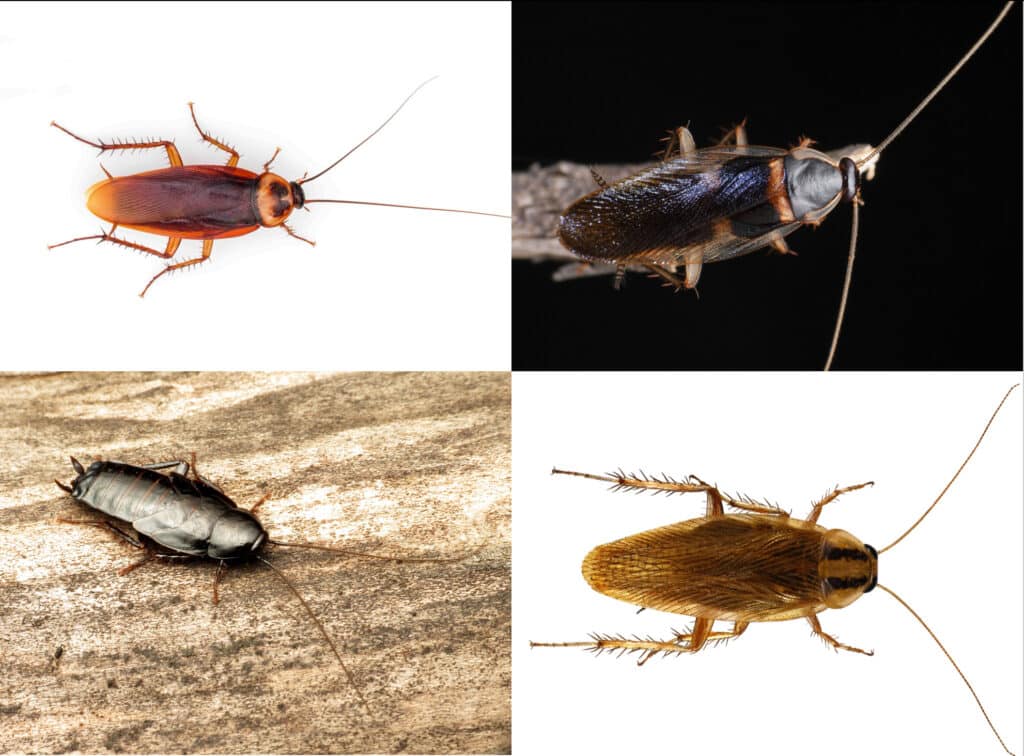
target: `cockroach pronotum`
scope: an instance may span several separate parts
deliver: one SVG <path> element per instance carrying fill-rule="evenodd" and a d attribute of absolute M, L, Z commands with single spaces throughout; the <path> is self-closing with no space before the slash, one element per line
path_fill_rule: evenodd
<path fill-rule="evenodd" d="M 100 152 L 139 149 L 165 149 L 171 167 L 116 178 L 103 168 L 107 177 L 86 190 L 87 208 L 96 216 L 113 224 L 109 232 L 69 240 L 48 247 L 52 249 L 79 241 L 96 239 L 144 252 L 168 260 L 174 257 L 182 239 L 203 240 L 201 256 L 168 265 L 150 280 L 140 294 L 142 298 L 155 281 L 165 274 L 204 262 L 209 259 L 214 241 L 248 234 L 262 227 L 280 227 L 290 236 L 313 246 L 315 242 L 296 234 L 286 222 L 292 212 L 313 203 L 349 204 L 469 214 L 505 218 L 510 216 L 486 212 L 414 205 L 333 199 L 307 199 L 303 187 L 331 170 L 380 132 L 433 77 L 419 85 L 380 126 L 329 166 L 310 177 L 289 181 L 268 170 L 281 149 L 276 149 L 259 174 L 237 166 L 240 154 L 222 140 L 213 137 L 198 124 L 193 103 L 188 103 L 193 123 L 204 141 L 230 155 L 225 165 L 184 165 L 174 142 L 167 140 L 130 141 L 109 143 L 84 139 L 54 121 L 50 124 L 79 141 L 97 148 Z M 169 237 L 163 251 L 113 236 L 118 226 Z"/>
<path fill-rule="evenodd" d="M 609 185 L 595 173 L 599 189 L 575 202 L 562 214 L 557 235 L 563 245 L 582 260 L 604 266 L 616 273 L 616 284 L 628 269 L 637 269 L 664 277 L 673 287 L 695 289 L 703 264 L 733 258 L 766 247 L 789 254 L 785 237 L 803 225 L 818 226 L 840 202 L 854 206 L 847 269 L 832 340 L 824 368 L 832 366 L 847 303 L 856 248 L 862 175 L 869 180 L 882 153 L 959 71 L 991 35 L 1014 6 L 1011 1 L 965 55 L 907 117 L 876 147 L 860 143 L 825 153 L 811 148 L 812 141 L 805 138 L 792 150 L 747 145 L 745 125 L 737 126 L 719 145 L 698 149 L 688 128 L 676 130 L 662 163 Z"/>
<path fill-rule="evenodd" d="M 935 641 L 967 686 L 994 735 L 1008 754 L 1009 750 L 966 676 L 924 620 L 895 592 L 878 582 L 878 556 L 897 545 L 927 517 L 967 466 L 1017 383 L 1001 399 L 971 450 L 934 501 L 917 520 L 887 547 L 877 550 L 844 530 L 826 528 L 817 523 L 824 507 L 843 495 L 875 484 L 871 481 L 834 489 L 814 503 L 808 516 L 801 520 L 774 505 L 741 495 L 731 496 L 692 474 L 682 479 L 618 472 L 602 475 L 553 469 L 552 473 L 609 482 L 613 490 L 664 493 L 705 493 L 708 505 L 704 516 L 638 533 L 592 549 L 583 561 L 582 574 L 595 591 L 640 607 L 694 617 L 692 627 L 665 640 L 615 634 L 592 634 L 590 640 L 575 642 L 530 642 L 531 647 L 583 647 L 594 652 L 639 653 L 638 666 L 660 654 L 671 655 L 699 652 L 706 644 L 726 641 L 741 636 L 751 623 L 806 618 L 814 635 L 835 649 L 871 656 L 875 652 L 842 643 L 822 629 L 817 615 L 827 609 L 842 609 L 878 586 L 909 611 Z M 714 629 L 715 620 L 733 623 L 730 629 Z M 739 513 L 725 513 L 728 507 Z"/>
<path fill-rule="evenodd" d="M 119 570 L 122 576 L 154 559 L 206 558 L 218 562 L 213 585 L 213 602 L 219 603 L 218 587 L 227 565 L 254 560 L 271 569 L 296 597 L 330 648 L 363 706 L 372 711 L 334 642 L 291 580 L 261 554 L 267 544 L 285 547 L 307 548 L 369 558 L 407 562 L 447 562 L 461 559 L 391 556 L 313 544 L 284 542 L 271 539 L 254 513 L 267 497 L 260 500 L 249 510 L 241 509 L 216 485 L 197 472 L 194 453 L 191 462 L 175 461 L 138 466 L 112 461 L 95 461 L 87 469 L 73 456 L 70 461 L 77 475 L 69 484 L 54 482 L 79 502 L 112 518 L 130 525 L 139 536 L 134 536 L 108 520 L 82 520 L 57 518 L 63 523 L 91 525 L 108 529 L 134 547 L 145 551 L 143 558 Z M 159 471 L 169 469 L 167 475 Z"/>

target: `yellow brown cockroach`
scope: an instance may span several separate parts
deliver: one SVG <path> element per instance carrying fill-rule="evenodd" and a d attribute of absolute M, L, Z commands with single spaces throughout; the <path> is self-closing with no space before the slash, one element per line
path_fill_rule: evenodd
<path fill-rule="evenodd" d="M 694 617 L 692 627 L 665 640 L 592 633 L 590 640 L 575 642 L 532 642 L 531 647 L 583 647 L 596 652 L 638 653 L 640 666 L 659 654 L 674 655 L 699 652 L 709 642 L 727 641 L 742 634 L 752 622 L 767 622 L 805 618 L 814 634 L 833 648 L 870 656 L 873 652 L 842 643 L 823 630 L 817 615 L 825 610 L 846 607 L 877 586 L 906 608 L 934 640 L 966 684 L 993 733 L 1005 751 L 1010 752 L 964 673 L 921 617 L 893 591 L 878 582 L 878 556 L 898 544 L 921 523 L 944 496 L 975 453 L 1006 400 L 1019 383 L 1006 392 L 966 458 L 932 504 L 900 537 L 879 551 L 846 531 L 817 524 L 823 508 L 844 494 L 873 485 L 872 481 L 834 489 L 815 503 L 806 519 L 798 519 L 776 506 L 744 496 L 730 496 L 692 474 L 682 480 L 622 472 L 600 475 L 556 469 L 552 473 L 610 482 L 613 490 L 651 491 L 657 493 L 704 493 L 708 502 L 705 516 L 649 530 L 595 547 L 586 557 L 581 568 L 586 581 L 598 592 L 640 607 Z M 714 630 L 715 620 L 732 622 L 732 629 Z M 728 507 L 740 513 L 725 513 Z"/>

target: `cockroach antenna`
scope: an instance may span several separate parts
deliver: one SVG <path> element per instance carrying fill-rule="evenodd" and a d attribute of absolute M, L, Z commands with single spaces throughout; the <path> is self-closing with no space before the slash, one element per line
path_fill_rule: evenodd
<path fill-rule="evenodd" d="M 874 166 L 883 151 L 919 114 L 973 56 L 991 35 L 1014 6 L 1014 2 L 1007 2 L 1001 12 L 988 28 L 960 60 L 903 121 L 883 140 L 881 144 L 855 163 L 858 171 L 873 171 Z M 824 371 L 831 369 L 845 312 L 852 276 L 859 222 L 859 188 L 852 204 L 851 238 L 844 284 L 833 337 Z"/>
<path fill-rule="evenodd" d="M 333 163 L 311 177 L 298 180 L 294 184 L 301 186 L 310 182 L 325 174 L 343 161 L 380 132 L 404 107 L 416 94 L 428 84 L 438 78 L 437 74 L 417 86 L 403 101 L 390 116 L 367 136 Z M 389 203 L 333 199 L 307 199 L 303 203 L 328 203 L 386 207 L 456 213 L 494 217 L 507 218 L 512 216 L 493 213 L 467 210 Z"/>

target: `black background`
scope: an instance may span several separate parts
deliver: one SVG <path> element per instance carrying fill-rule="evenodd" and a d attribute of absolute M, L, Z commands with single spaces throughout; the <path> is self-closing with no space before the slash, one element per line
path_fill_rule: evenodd
<path fill-rule="evenodd" d="M 879 143 L 955 63 L 998 14 L 999 5 L 924 5 L 536 4 L 516 3 L 513 8 L 513 169 L 565 159 L 581 163 L 643 162 L 651 158 L 666 130 L 689 123 L 699 147 L 714 143 L 725 129 L 747 116 L 750 143 L 787 147 L 806 133 L 825 151 L 858 142 Z M 1018 6 L 966 67 L 881 157 L 875 181 L 864 183 L 858 253 L 849 305 L 834 367 L 838 369 L 1021 369 L 1022 340 L 1021 10 Z M 805 227 L 786 238 L 797 258 L 762 251 L 704 268 L 698 293 L 673 293 L 641 275 L 629 276 L 623 291 L 614 292 L 610 276 L 553 284 L 549 278 L 557 264 L 513 263 L 513 368 L 821 369 L 827 354 L 845 271 L 851 212 L 842 205 L 816 231 Z"/>

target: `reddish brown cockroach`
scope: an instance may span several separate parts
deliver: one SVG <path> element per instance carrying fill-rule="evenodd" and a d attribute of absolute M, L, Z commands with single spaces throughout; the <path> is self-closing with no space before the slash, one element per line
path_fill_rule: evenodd
<path fill-rule="evenodd" d="M 583 647 L 596 652 L 639 653 L 639 666 L 659 654 L 672 655 L 699 652 L 707 642 L 726 641 L 742 634 L 751 623 L 803 618 L 809 622 L 813 634 L 835 649 L 870 655 L 874 652 L 847 645 L 824 632 L 816 616 L 824 610 L 846 607 L 877 586 L 891 595 L 915 617 L 945 654 L 967 686 L 1000 744 L 1010 753 L 965 675 L 933 632 L 909 605 L 878 581 L 878 556 L 902 541 L 928 516 L 971 460 L 1016 384 L 1006 392 L 965 459 L 928 509 L 899 537 L 878 552 L 844 530 L 824 528 L 816 523 L 824 507 L 843 494 L 874 484 L 870 482 L 834 489 L 815 503 L 806 519 L 796 519 L 778 507 L 743 496 L 731 496 L 692 475 L 680 480 L 619 472 L 602 476 L 556 469 L 552 472 L 610 482 L 612 489 L 672 493 L 703 492 L 707 498 L 706 516 L 656 528 L 596 547 L 584 558 L 583 576 L 596 591 L 643 608 L 693 616 L 693 627 L 663 641 L 648 637 L 595 634 L 586 642 L 530 643 L 534 646 Z M 716 619 L 733 623 L 729 630 L 713 630 Z M 726 513 L 726 506 L 741 513 Z"/>
<path fill-rule="evenodd" d="M 732 258 L 769 246 L 782 253 L 790 253 L 784 237 L 804 225 L 818 226 L 840 202 L 853 204 L 852 228 L 845 282 L 825 370 L 831 368 L 846 307 L 856 247 L 861 174 L 871 180 L 878 157 L 971 58 L 1014 6 L 1008 2 L 996 19 L 948 74 L 879 146 L 853 145 L 826 153 L 811 149 L 809 138 L 791 150 L 748 145 L 743 125 L 739 126 L 718 146 L 698 149 L 688 129 L 678 129 L 661 164 L 609 185 L 595 173 L 599 189 L 573 203 L 562 215 L 557 235 L 564 246 L 583 260 L 608 265 L 620 278 L 630 268 L 656 273 L 677 288 L 695 288 L 703 264 Z M 561 279 L 573 276 L 562 271 Z"/>
<path fill-rule="evenodd" d="M 214 240 L 246 235 L 262 227 L 279 227 L 295 238 L 314 246 L 315 242 L 296 234 L 286 222 L 293 211 L 312 203 L 353 204 L 501 217 L 509 217 L 494 213 L 400 204 L 328 199 L 306 199 L 303 186 L 330 171 L 383 129 L 433 77 L 419 85 L 380 126 L 328 167 L 312 176 L 290 182 L 268 170 L 281 149 L 275 150 L 260 174 L 238 167 L 239 153 L 224 142 L 213 137 L 199 126 L 192 102 L 189 107 L 193 122 L 203 140 L 230 155 L 225 165 L 184 165 L 175 145 L 169 140 L 132 141 L 116 143 L 93 142 L 77 135 L 55 122 L 50 124 L 76 139 L 101 151 L 165 148 L 171 167 L 116 178 L 103 168 L 108 177 L 86 190 L 87 207 L 96 216 L 113 224 L 109 232 L 73 239 L 53 245 L 49 249 L 84 240 L 99 239 L 167 259 L 173 258 L 183 238 L 203 241 L 201 256 L 168 265 L 150 280 L 140 294 L 142 298 L 154 282 L 166 273 L 202 263 L 209 259 Z M 113 235 L 119 226 L 168 237 L 166 248 L 160 251 Z"/>

